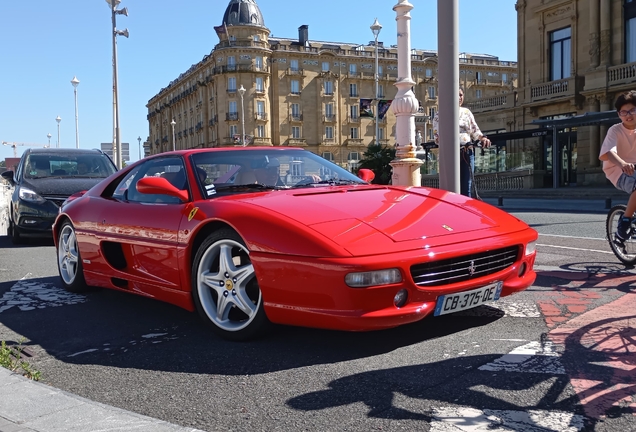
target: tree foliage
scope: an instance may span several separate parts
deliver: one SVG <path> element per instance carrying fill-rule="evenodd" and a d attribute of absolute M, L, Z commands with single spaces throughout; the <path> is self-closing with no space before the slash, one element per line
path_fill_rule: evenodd
<path fill-rule="evenodd" d="M 358 167 L 373 170 L 375 177 L 372 183 L 377 184 L 390 184 L 392 175 L 392 167 L 390 166 L 390 162 L 395 159 L 396 151 L 394 147 L 391 147 L 380 144 L 370 144 L 365 152 L 364 151 L 363 158 Z"/>

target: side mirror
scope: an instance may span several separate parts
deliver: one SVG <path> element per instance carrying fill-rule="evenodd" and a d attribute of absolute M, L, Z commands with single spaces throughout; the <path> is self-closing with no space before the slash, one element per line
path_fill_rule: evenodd
<path fill-rule="evenodd" d="M 187 191 L 178 189 L 167 180 L 161 177 L 146 177 L 139 180 L 137 184 L 137 189 L 140 193 L 147 194 L 160 194 L 172 196 L 178 198 L 182 201 L 188 201 L 189 197 Z"/>
<path fill-rule="evenodd" d="M 1 173 L 0 176 L 10 183 L 12 185 L 16 184 L 15 183 L 14 178 L 14 171 L 10 170 L 9 170 Z"/>
<path fill-rule="evenodd" d="M 375 177 L 375 175 L 373 171 L 369 169 L 365 169 L 363 168 L 358 171 L 358 177 L 364 181 L 368 183 L 370 183 Z"/>

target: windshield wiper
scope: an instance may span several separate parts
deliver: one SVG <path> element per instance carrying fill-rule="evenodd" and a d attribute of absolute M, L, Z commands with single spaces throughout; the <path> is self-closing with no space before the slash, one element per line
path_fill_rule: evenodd
<path fill-rule="evenodd" d="M 274 190 L 281 189 L 281 187 L 271 185 L 267 185 L 256 183 L 249 184 L 240 184 L 236 185 L 236 184 L 220 186 L 215 188 L 218 191 L 226 190 L 249 189 L 270 190 Z"/>
<path fill-rule="evenodd" d="M 292 186 L 292 188 L 300 188 L 313 187 L 317 185 L 325 185 L 332 186 L 349 185 L 354 184 L 358 185 L 367 184 L 361 181 L 342 179 L 327 179 L 329 180 L 314 181 L 307 183 L 303 183 Z"/>

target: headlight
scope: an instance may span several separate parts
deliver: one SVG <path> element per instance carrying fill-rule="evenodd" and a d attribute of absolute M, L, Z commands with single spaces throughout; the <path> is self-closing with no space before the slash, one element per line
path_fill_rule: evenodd
<path fill-rule="evenodd" d="M 33 202 L 45 202 L 46 200 L 33 191 L 29 189 L 25 188 L 20 188 L 19 193 L 19 198 L 26 201 Z"/>
<path fill-rule="evenodd" d="M 352 273 L 346 275 L 345 280 L 346 284 L 351 287 L 356 288 L 375 286 L 387 285 L 402 282 L 402 276 L 399 269 L 393 268 L 395 269 L 390 269 L 366 272 Z"/>
<path fill-rule="evenodd" d="M 525 256 L 531 255 L 531 254 L 535 253 L 536 249 L 536 241 L 528 242 L 525 248 Z"/>

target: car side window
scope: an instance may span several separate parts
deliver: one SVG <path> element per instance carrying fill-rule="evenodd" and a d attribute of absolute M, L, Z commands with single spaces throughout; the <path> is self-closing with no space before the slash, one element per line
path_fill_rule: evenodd
<path fill-rule="evenodd" d="M 188 183 L 184 164 L 180 157 L 166 157 L 168 158 L 153 159 L 137 167 L 126 176 L 122 180 L 114 192 L 113 197 L 127 201 L 151 204 L 153 203 L 162 204 L 179 204 L 182 202 L 179 198 L 163 194 L 146 194 L 138 191 L 136 185 L 140 179 L 151 176 L 164 178 L 179 190 L 188 190 Z"/>

